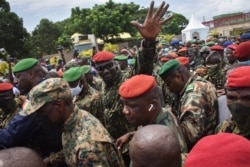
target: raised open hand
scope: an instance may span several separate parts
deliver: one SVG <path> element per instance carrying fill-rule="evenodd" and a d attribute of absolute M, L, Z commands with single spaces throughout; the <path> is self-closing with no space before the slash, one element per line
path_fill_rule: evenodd
<path fill-rule="evenodd" d="M 162 25 L 169 21 L 172 17 L 172 15 L 167 17 L 168 18 L 163 19 L 163 17 L 166 13 L 167 10 L 169 6 L 169 4 L 165 4 L 164 0 L 156 11 L 153 15 L 154 3 L 154 1 L 152 1 L 145 20 L 143 24 L 141 24 L 136 21 L 131 21 L 131 24 L 136 27 L 144 39 L 153 41 L 154 40 L 155 40 L 161 30 Z"/>

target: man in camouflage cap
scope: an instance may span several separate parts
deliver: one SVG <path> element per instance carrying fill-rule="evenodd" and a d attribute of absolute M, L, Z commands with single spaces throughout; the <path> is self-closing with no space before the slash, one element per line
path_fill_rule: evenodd
<path fill-rule="evenodd" d="M 73 95 L 73 103 L 77 105 L 80 109 L 85 110 L 89 112 L 94 116 L 97 118 L 104 124 L 103 115 L 104 111 L 104 107 L 102 101 L 100 93 L 90 86 L 88 84 L 85 77 L 84 72 L 84 68 L 82 67 L 73 67 L 64 72 L 63 79 L 67 81 L 70 87 L 71 91 Z"/>
<path fill-rule="evenodd" d="M 72 103 L 71 93 L 70 88 L 68 84 L 65 80 L 58 78 L 51 78 L 42 82 L 33 88 L 29 93 L 30 99 L 24 107 L 24 111 L 27 115 L 31 114 L 35 112 L 41 117 L 47 118 L 50 123 L 54 125 L 63 130 L 62 138 L 63 148 L 64 153 L 68 166 L 94 166 L 117 167 L 123 166 L 123 161 L 119 155 L 116 149 L 115 145 L 113 145 L 112 140 L 108 132 L 98 120 L 90 114 L 84 110 L 80 110 L 77 106 Z"/>
<path fill-rule="evenodd" d="M 162 108 L 162 96 L 160 91 L 153 76 L 145 75 L 140 75 L 136 75 L 122 83 L 119 89 L 119 92 L 124 105 L 123 113 L 130 124 L 138 127 L 140 126 L 144 126 L 152 124 L 160 124 L 166 126 L 172 130 L 176 135 L 180 145 L 181 153 L 187 153 L 187 149 L 186 142 L 181 129 L 176 118 L 172 112 L 170 108 Z M 135 132 L 130 132 L 117 140 L 118 147 L 121 147 L 124 143 L 129 141 L 133 136 Z"/>
<path fill-rule="evenodd" d="M 209 82 L 193 73 L 190 74 L 187 68 L 182 65 L 176 60 L 171 60 L 164 64 L 159 72 L 160 77 L 163 79 L 166 85 L 176 96 L 173 105 L 172 104 L 173 111 L 179 121 L 187 143 L 189 151 L 193 147 L 198 140 L 207 135 L 213 134 L 216 126 L 217 126 L 218 113 L 217 112 L 217 100 L 216 91 L 213 85 Z"/>
<path fill-rule="evenodd" d="M 0 130 L 0 145 L 1 145 L 7 148 L 17 146 L 25 146 L 30 147 L 35 150 L 43 156 L 41 157 L 46 157 L 51 156 L 53 152 L 57 152 L 62 149 L 61 138 L 61 132 L 57 129 L 46 126 L 42 126 L 41 123 L 42 120 L 38 120 L 37 114 L 25 115 L 20 111 L 17 115 L 15 115 L 8 125 L 8 126 Z M 15 74 L 17 81 L 17 85 L 23 95 L 28 94 L 31 89 L 40 82 L 44 80 L 43 70 L 39 64 L 37 59 L 31 58 L 26 58 L 18 62 L 13 68 L 13 73 Z M 59 166 L 64 166 L 60 162 Z"/>

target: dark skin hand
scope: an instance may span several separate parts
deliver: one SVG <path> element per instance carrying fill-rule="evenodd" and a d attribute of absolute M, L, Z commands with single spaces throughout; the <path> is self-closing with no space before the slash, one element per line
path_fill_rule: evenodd
<path fill-rule="evenodd" d="M 163 16 L 166 14 L 168 7 L 169 9 L 169 4 L 167 4 L 163 1 L 160 6 L 156 11 L 157 12 L 153 13 L 154 5 L 154 1 L 152 1 L 145 20 L 143 24 L 138 23 L 137 21 L 131 21 L 131 23 L 140 33 L 143 38 L 148 41 L 154 41 L 160 32 L 161 30 L 162 25 L 168 22 L 172 17 L 172 15 L 164 19 L 163 20 Z M 124 135 L 117 139 L 116 144 L 118 148 L 118 149 L 122 149 L 123 146 L 130 141 L 133 136 L 135 132 L 131 132 Z"/>
<path fill-rule="evenodd" d="M 153 15 L 154 3 L 154 1 L 152 1 L 145 20 L 143 24 L 141 24 L 136 21 L 131 21 L 131 24 L 139 31 L 143 38 L 149 41 L 151 41 L 155 40 L 161 30 L 162 25 L 168 22 L 172 17 L 172 15 L 164 19 L 163 20 L 163 16 L 166 14 L 168 7 L 169 9 L 169 4 L 165 4 L 164 0 L 156 11 Z"/>

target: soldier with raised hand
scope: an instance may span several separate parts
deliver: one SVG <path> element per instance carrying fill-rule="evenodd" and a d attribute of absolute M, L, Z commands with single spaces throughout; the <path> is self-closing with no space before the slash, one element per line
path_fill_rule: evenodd
<path fill-rule="evenodd" d="M 77 166 L 82 167 L 91 167 L 95 166 L 110 167 L 124 167 L 123 161 L 110 135 L 100 122 L 92 115 L 84 110 L 80 110 L 72 101 L 71 91 L 67 81 L 60 78 L 50 78 L 35 86 L 29 93 L 30 101 L 26 101 L 26 105 L 24 106 L 23 111 L 27 116 L 35 112 L 38 116 L 38 117 L 47 120 L 47 124 L 53 125 L 57 128 L 63 131 L 62 138 L 63 150 L 66 162 L 69 167 Z"/>
<path fill-rule="evenodd" d="M 104 82 L 102 90 L 104 103 L 105 107 L 105 125 L 108 130 L 112 136 L 116 139 L 131 130 L 130 126 L 124 117 L 122 113 L 123 105 L 119 95 L 117 91 L 122 82 L 127 79 L 121 72 L 114 61 L 114 57 L 113 53 L 109 52 L 102 51 L 94 55 L 93 60 L 95 62 L 95 66 L 100 76 Z M 154 2 L 152 1 L 146 18 L 143 24 L 139 24 L 138 22 L 134 21 L 131 22 L 138 30 L 144 39 L 142 42 L 142 49 L 136 62 L 136 69 L 135 73 L 139 74 L 140 73 L 151 75 L 153 70 L 153 60 L 156 55 L 155 52 L 155 40 L 159 33 L 162 25 L 168 21 L 171 18 L 169 17 L 163 20 L 162 19 L 168 9 L 169 5 L 163 2 L 153 15 Z"/>
<path fill-rule="evenodd" d="M 104 116 L 105 126 L 113 138 L 116 139 L 134 129 L 126 120 L 122 113 L 123 105 L 119 95 L 117 91 L 122 82 L 126 80 L 128 76 L 124 75 L 118 67 L 114 61 L 114 57 L 113 53 L 109 52 L 102 51 L 97 53 L 93 56 L 93 60 L 95 64 L 95 67 L 103 81 L 102 87 L 102 91 L 103 99 L 105 110 Z M 166 23 L 172 16 L 163 19 L 169 6 L 169 5 L 164 2 L 162 2 L 159 8 L 153 14 L 154 5 L 154 1 L 152 1 L 145 20 L 143 24 L 133 21 L 130 23 L 137 29 L 144 39 L 142 42 L 142 47 L 137 58 L 136 63 L 134 70 L 130 72 L 131 76 L 135 74 L 145 74 L 152 75 L 153 69 L 153 61 L 156 55 L 155 48 L 156 50 L 155 40 L 161 30 L 162 25 Z"/>
<path fill-rule="evenodd" d="M 171 92 L 175 93 L 176 97 L 172 106 L 173 112 L 176 116 L 179 122 L 186 140 L 189 150 L 193 147 L 198 140 L 207 135 L 213 134 L 217 125 L 218 117 L 218 105 L 216 91 L 215 87 L 208 81 L 198 76 L 194 73 L 190 73 L 188 69 L 182 65 L 176 60 L 171 60 L 164 64 L 159 72 L 160 77 L 162 78 L 167 86 Z"/>

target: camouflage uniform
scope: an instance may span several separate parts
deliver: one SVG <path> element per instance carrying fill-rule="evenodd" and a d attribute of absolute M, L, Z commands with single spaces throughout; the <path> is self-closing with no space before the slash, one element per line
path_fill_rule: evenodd
<path fill-rule="evenodd" d="M 0 128 L 5 128 L 16 114 L 19 112 L 19 107 L 16 101 L 13 99 L 14 100 L 9 100 L 9 101 L 6 107 L 2 108 L 0 108 Z"/>
<path fill-rule="evenodd" d="M 91 87 L 99 91 L 101 90 L 102 86 L 102 79 L 98 77 L 93 76 L 93 82 L 89 84 Z"/>
<path fill-rule="evenodd" d="M 80 109 L 85 110 L 89 112 L 98 119 L 99 119 L 100 122 L 104 124 L 104 108 L 100 94 L 100 93 L 93 88 L 89 86 L 89 90 L 87 94 L 84 97 L 80 96 L 75 96 L 73 99 L 73 103 L 76 104 L 79 108 Z"/>
<path fill-rule="evenodd" d="M 214 85 L 217 90 L 224 89 L 224 86 L 226 81 L 225 74 L 223 72 L 223 68 L 219 67 L 216 69 L 214 69 L 214 72 L 210 74 L 208 74 L 205 76 L 204 77 L 205 79 L 209 81 Z"/>
<path fill-rule="evenodd" d="M 181 129 L 176 118 L 172 112 L 169 110 L 172 110 L 168 107 L 166 108 L 162 108 L 162 110 L 158 115 L 154 121 L 153 124 L 156 124 L 165 125 L 171 129 L 175 134 L 177 137 L 180 144 L 181 152 L 182 153 L 187 153 L 187 147 L 186 142 Z"/>
<path fill-rule="evenodd" d="M 218 117 L 218 104 L 217 100 L 216 91 L 214 87 L 211 83 L 200 77 L 192 73 L 191 76 L 180 94 L 176 96 L 176 99 L 174 100 L 173 107 L 174 113 L 179 121 L 189 149 L 190 150 L 199 139 L 207 135 L 213 134 L 215 129 L 217 125 Z"/>
<path fill-rule="evenodd" d="M 69 167 L 74 166 L 91 167 L 95 166 L 112 167 L 123 167 L 123 161 L 116 148 L 113 144 L 110 135 L 97 119 L 95 119 L 92 115 L 85 111 L 80 109 L 75 105 L 74 111 L 67 120 L 64 125 L 64 128 L 62 136 L 62 141 L 65 157 L 67 163 Z"/>
<path fill-rule="evenodd" d="M 228 120 L 224 120 L 221 124 L 218 125 L 216 129 L 216 133 L 232 133 L 240 135 L 246 137 L 248 139 L 250 139 L 250 135 L 249 134 L 245 135 L 240 134 L 240 131 L 237 126 L 235 121 L 231 119 L 226 119 Z"/>
<path fill-rule="evenodd" d="M 127 121 L 125 117 L 122 112 L 123 110 L 123 104 L 120 98 L 120 96 L 118 92 L 120 86 L 128 77 L 127 72 L 125 76 L 120 70 L 118 70 L 113 84 L 108 86 L 103 81 L 102 88 L 103 102 L 105 107 L 105 111 L 104 116 L 105 127 L 114 139 L 116 139 L 131 131 L 135 130 L 134 129 Z M 139 55 L 137 58 L 135 66 L 129 73 L 129 77 L 130 77 L 135 74 L 145 74 L 152 75 L 153 67 L 153 60 L 156 54 L 155 53 L 155 42 L 147 44 L 143 44 L 144 48 L 139 51 Z"/>

